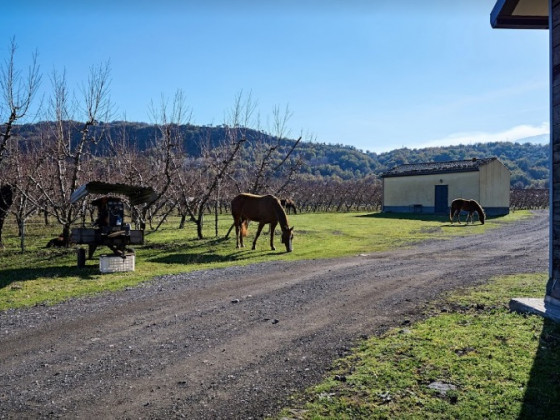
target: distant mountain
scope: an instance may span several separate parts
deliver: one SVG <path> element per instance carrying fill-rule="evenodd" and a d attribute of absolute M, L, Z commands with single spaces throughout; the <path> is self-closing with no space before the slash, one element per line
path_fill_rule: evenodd
<path fill-rule="evenodd" d="M 498 157 L 511 172 L 512 188 L 548 188 L 549 164 L 549 156 L 548 135 L 531 137 L 517 142 L 498 142 L 442 147 L 432 147 L 417 149 L 402 148 L 383 153 L 363 152 L 351 146 L 338 145 L 314 142 L 300 142 L 296 152 L 304 161 L 301 176 L 345 179 L 360 178 L 371 175 L 380 176 L 383 172 L 401 164 L 437 161 L 464 160 L 473 158 Z M 180 127 L 183 139 L 183 148 L 189 156 L 195 159 L 201 156 L 204 149 L 214 148 L 223 143 L 227 136 L 228 126 L 203 126 L 185 125 Z M 153 141 L 159 134 L 155 126 L 143 123 L 113 122 L 99 125 L 96 130 L 104 130 L 114 139 L 120 139 L 138 150 L 148 150 L 153 147 Z M 276 142 L 276 139 L 262 132 L 248 129 L 242 131 L 247 139 L 242 152 L 244 160 L 249 166 L 257 145 L 263 142 Z M 18 126 L 15 132 L 19 137 L 23 148 L 27 142 L 40 141 L 40 133 L 49 123 Z M 288 149 L 295 143 L 294 139 L 280 139 L 278 153 Z M 108 144 L 101 142 L 95 146 L 94 154 L 103 155 L 109 152 Z M 75 129 L 73 136 L 77 139 L 80 133 Z M 73 127 L 69 121 L 68 126 Z"/>
<path fill-rule="evenodd" d="M 540 134 L 542 135 L 537 135 L 524 138 L 518 140 L 517 142 L 522 143 L 527 143 L 525 142 L 532 143 L 545 144 L 549 144 L 550 140 L 550 134 Z"/>

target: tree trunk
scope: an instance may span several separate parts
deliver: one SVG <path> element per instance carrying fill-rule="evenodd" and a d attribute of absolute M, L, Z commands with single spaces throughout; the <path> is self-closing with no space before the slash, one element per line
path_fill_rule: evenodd
<path fill-rule="evenodd" d="M 25 218 L 18 218 L 18 229 L 20 233 L 20 250 L 22 254 L 25 252 Z"/>
<path fill-rule="evenodd" d="M 214 217 L 215 221 L 215 237 L 218 237 L 219 233 L 218 225 L 219 219 L 219 213 L 218 215 L 220 196 L 220 182 L 218 182 L 216 188 L 216 199 L 214 207 L 214 211 L 215 215 Z"/>
<path fill-rule="evenodd" d="M 186 214 L 181 214 L 181 216 L 179 226 L 178 228 L 180 229 L 184 229 L 186 221 Z"/>
<path fill-rule="evenodd" d="M 70 225 L 68 224 L 64 224 L 63 227 L 62 236 L 64 240 L 65 246 L 65 247 L 69 247 L 70 241 Z"/>
<path fill-rule="evenodd" d="M 203 233 L 203 218 L 204 220 L 203 208 L 201 207 L 198 218 L 196 221 L 197 229 L 197 234 L 199 239 L 203 239 L 204 238 Z"/>
<path fill-rule="evenodd" d="M 4 222 L 6 214 L 2 211 L 0 209 L 0 249 L 3 249 L 4 247 L 2 239 L 2 234 Z"/>

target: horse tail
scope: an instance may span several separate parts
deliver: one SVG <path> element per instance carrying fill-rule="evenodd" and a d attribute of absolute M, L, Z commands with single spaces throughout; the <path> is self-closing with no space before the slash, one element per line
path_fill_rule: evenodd
<path fill-rule="evenodd" d="M 450 215 L 449 213 L 450 222 L 453 223 L 453 221 L 454 215 L 458 206 L 459 201 L 456 199 L 452 201 L 450 208 Z"/>
<path fill-rule="evenodd" d="M 453 223 L 453 211 L 454 213 L 453 202 L 450 207 L 450 211 L 449 216 L 450 222 Z"/>
<path fill-rule="evenodd" d="M 247 220 L 243 220 L 241 224 L 241 236 L 246 237 L 248 233 L 248 222 Z"/>

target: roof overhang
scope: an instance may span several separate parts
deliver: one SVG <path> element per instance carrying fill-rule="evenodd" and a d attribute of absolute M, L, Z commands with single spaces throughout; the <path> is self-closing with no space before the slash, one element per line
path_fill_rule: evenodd
<path fill-rule="evenodd" d="M 96 181 L 92 181 L 79 187 L 72 193 L 70 201 L 74 203 L 83 198 L 89 194 L 107 194 L 111 193 L 124 195 L 128 196 L 131 205 L 136 205 L 144 203 L 149 203 L 153 201 L 157 198 L 157 195 L 151 187 L 144 187 L 121 184 L 114 184 Z"/>
<path fill-rule="evenodd" d="M 490 22 L 493 28 L 531 29 L 549 29 L 549 0 L 497 0 L 490 16 Z"/>

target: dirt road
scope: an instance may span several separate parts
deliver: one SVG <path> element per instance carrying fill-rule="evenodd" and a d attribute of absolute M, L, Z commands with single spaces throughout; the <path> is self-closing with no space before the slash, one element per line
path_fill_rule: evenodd
<path fill-rule="evenodd" d="M 490 276 L 522 272 L 544 272 L 548 266 L 548 212 L 540 211 L 533 218 L 514 224 L 506 224 L 485 234 L 423 243 L 408 249 L 333 260 L 304 261 L 296 263 L 272 262 L 253 266 L 211 270 L 160 278 L 137 288 L 87 299 L 77 299 L 52 307 L 39 306 L 29 309 L 0 313 L 0 418 L 177 418 L 208 419 L 259 418 L 274 413 L 287 403 L 289 395 L 320 380 L 333 359 L 345 354 L 356 340 L 418 318 L 424 304 L 446 290 L 485 282 Z M 477 229 L 476 225 L 457 229 Z"/>

